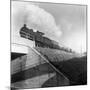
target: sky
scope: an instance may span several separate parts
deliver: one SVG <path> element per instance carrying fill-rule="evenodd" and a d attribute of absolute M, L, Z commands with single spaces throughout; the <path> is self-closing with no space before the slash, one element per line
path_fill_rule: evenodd
<path fill-rule="evenodd" d="M 60 43 L 59 44 L 59 45 L 64 46 L 70 48 L 75 51 L 81 53 L 86 51 L 86 6 L 84 5 L 78 5 L 60 4 L 50 3 L 32 2 L 28 2 L 12 1 L 11 6 L 11 20 L 12 38 L 14 41 L 15 37 L 18 37 L 19 35 L 19 31 L 21 27 L 22 27 L 24 23 L 26 23 L 28 28 L 33 28 L 35 31 L 38 30 L 45 33 L 45 36 L 49 37 L 49 38 L 54 40 Z"/>

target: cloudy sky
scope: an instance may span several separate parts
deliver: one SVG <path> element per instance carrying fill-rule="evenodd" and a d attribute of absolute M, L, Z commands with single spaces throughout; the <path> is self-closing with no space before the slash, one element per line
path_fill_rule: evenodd
<path fill-rule="evenodd" d="M 27 27 L 32 28 L 35 30 L 38 30 L 44 32 L 46 36 L 54 40 L 59 42 L 59 44 L 64 46 L 69 47 L 78 52 L 82 52 L 86 51 L 86 6 L 76 5 L 60 4 L 50 3 L 32 2 L 28 2 L 12 1 L 11 18 L 12 16 L 11 24 L 12 22 L 12 38 L 16 39 L 14 38 L 18 36 L 19 36 L 19 31 L 20 29 L 23 25 L 25 22 L 27 25 Z"/>

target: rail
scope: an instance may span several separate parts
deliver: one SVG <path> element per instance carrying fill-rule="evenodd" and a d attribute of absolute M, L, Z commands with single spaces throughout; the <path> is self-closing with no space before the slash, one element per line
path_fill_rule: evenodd
<path fill-rule="evenodd" d="M 54 66 L 42 55 L 40 54 L 42 53 L 40 53 L 35 49 L 27 45 L 20 44 L 16 43 L 11 43 L 13 44 L 25 46 L 32 49 L 32 50 L 42 58 L 48 63 L 49 63 L 50 66 L 53 67 L 54 70 L 56 71 L 66 79 L 69 80 L 66 76 L 62 73 Z"/>

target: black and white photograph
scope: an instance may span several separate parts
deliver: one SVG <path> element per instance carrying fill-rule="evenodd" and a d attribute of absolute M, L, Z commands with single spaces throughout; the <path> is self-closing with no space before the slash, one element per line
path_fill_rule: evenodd
<path fill-rule="evenodd" d="M 11 78 L 11 90 L 20 90 L 38 88 L 59 87 L 76 86 L 83 85 L 87 85 L 87 5 L 77 4 L 66 4 L 62 3 L 46 2 L 40 2 L 30 1 L 24 0 L 26 1 L 20 0 L 11 0 L 11 16 L 10 14 L 11 20 L 11 25 L 10 36 L 11 40 L 10 43 L 11 49 L 10 54 L 11 52 L 11 62 L 10 60 L 11 66 L 10 68 L 11 70 L 10 74 Z"/>

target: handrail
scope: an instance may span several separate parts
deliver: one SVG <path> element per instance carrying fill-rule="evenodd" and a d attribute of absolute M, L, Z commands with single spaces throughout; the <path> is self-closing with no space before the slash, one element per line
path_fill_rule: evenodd
<path fill-rule="evenodd" d="M 49 63 L 50 66 L 54 68 L 55 72 L 56 71 L 61 75 L 67 80 L 70 80 L 62 73 L 54 66 L 42 55 L 40 54 L 42 53 L 40 53 L 35 49 L 29 46 L 21 44 L 15 43 L 11 43 L 13 44 L 25 46 L 32 49 L 32 50 L 42 58 L 48 63 Z"/>

